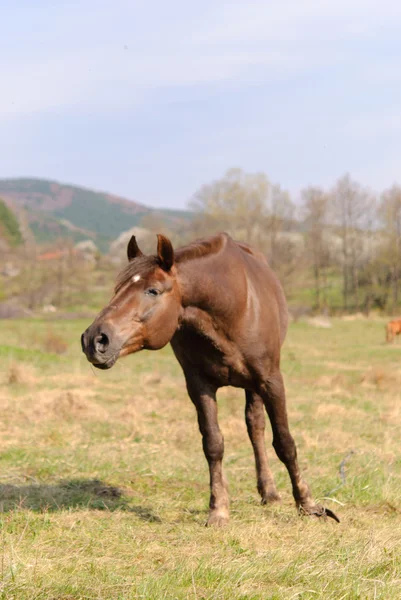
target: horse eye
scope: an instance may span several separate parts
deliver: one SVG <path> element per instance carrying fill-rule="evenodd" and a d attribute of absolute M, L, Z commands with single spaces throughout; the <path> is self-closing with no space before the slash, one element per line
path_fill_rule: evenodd
<path fill-rule="evenodd" d="M 145 293 L 148 295 L 153 296 L 158 296 L 160 293 L 157 289 L 153 288 L 148 288 Z"/>

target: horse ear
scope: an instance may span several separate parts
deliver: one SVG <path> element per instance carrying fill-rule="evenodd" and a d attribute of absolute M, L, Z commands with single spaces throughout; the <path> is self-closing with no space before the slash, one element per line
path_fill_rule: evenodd
<path fill-rule="evenodd" d="M 127 251 L 128 260 L 130 261 L 137 257 L 142 256 L 143 256 L 143 254 L 139 248 L 136 239 L 134 235 L 133 235 L 130 240 L 128 244 Z"/>
<path fill-rule="evenodd" d="M 157 247 L 157 255 L 160 266 L 163 270 L 168 271 L 170 270 L 174 263 L 174 252 L 173 247 L 170 240 L 166 237 L 161 234 L 157 234 L 157 238 L 158 242 Z"/>

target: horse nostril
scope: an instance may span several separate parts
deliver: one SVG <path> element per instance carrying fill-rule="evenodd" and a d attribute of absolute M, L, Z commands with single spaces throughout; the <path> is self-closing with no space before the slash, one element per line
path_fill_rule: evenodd
<path fill-rule="evenodd" d="M 100 353 L 105 353 L 109 345 L 109 339 L 107 335 L 103 333 L 99 334 L 101 335 L 96 336 L 94 340 L 95 350 Z"/>

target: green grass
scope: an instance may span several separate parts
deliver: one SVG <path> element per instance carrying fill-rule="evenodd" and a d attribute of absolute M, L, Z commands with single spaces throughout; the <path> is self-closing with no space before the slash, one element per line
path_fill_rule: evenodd
<path fill-rule="evenodd" d="M 207 529 L 208 475 L 193 407 L 187 397 L 181 371 L 168 347 L 156 353 L 144 352 L 120 361 L 108 372 L 94 371 L 81 354 L 79 338 L 88 323 L 81 321 L 50 321 L 42 320 L 1 321 L 0 372 L 0 507 L 1 549 L 0 598 L 76 600 L 187 599 L 379 599 L 401 598 L 401 365 L 401 345 L 384 344 L 384 320 L 334 320 L 331 329 L 318 329 L 303 321 L 291 325 L 282 360 L 286 384 L 291 431 L 297 442 L 300 466 L 317 499 L 333 509 L 341 519 L 341 524 L 299 518 L 293 505 L 288 475 L 272 451 L 270 428 L 266 434 L 269 457 L 283 501 L 279 505 L 260 507 L 256 490 L 253 457 L 244 422 L 244 393 L 230 388 L 219 392 L 219 414 L 226 445 L 225 466 L 231 493 L 231 522 L 225 529 Z M 344 460 L 345 482 L 339 475 Z"/>

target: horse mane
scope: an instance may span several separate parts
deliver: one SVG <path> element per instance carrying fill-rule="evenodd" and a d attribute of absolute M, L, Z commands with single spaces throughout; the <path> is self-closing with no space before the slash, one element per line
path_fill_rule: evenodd
<path fill-rule="evenodd" d="M 204 257 L 209 255 L 218 253 L 224 246 L 229 236 L 225 233 L 220 233 L 208 238 L 200 239 L 188 245 L 175 250 L 175 262 L 180 263 Z M 130 261 L 117 277 L 115 288 L 115 294 L 135 275 L 141 275 L 147 273 L 158 265 L 158 259 L 156 255 L 142 255 Z"/>
<path fill-rule="evenodd" d="M 225 233 L 220 233 L 207 238 L 197 240 L 187 246 L 179 248 L 175 251 L 175 261 L 179 263 L 204 257 L 209 255 L 218 253 L 224 246 L 229 236 Z"/>

